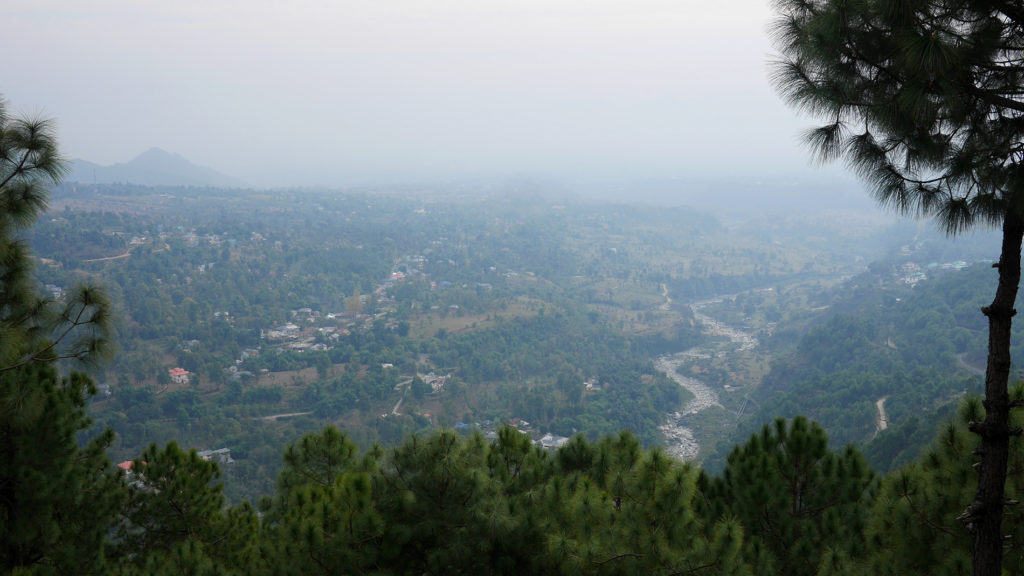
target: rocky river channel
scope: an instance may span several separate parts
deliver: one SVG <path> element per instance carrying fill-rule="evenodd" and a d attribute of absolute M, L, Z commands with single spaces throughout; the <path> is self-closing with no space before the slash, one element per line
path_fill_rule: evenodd
<path fill-rule="evenodd" d="M 757 338 L 748 333 L 720 322 L 700 311 L 709 304 L 720 302 L 726 297 L 689 304 L 696 320 L 703 325 L 703 333 L 711 339 L 726 339 L 727 341 L 717 345 L 696 347 L 680 352 L 654 358 L 655 367 L 692 393 L 694 397 L 682 410 L 669 414 L 666 422 L 660 428 L 665 437 L 665 452 L 684 461 L 690 461 L 698 458 L 700 447 L 688 422 L 693 415 L 712 407 L 723 408 L 716 391 L 698 379 L 680 373 L 679 369 L 687 364 L 716 355 L 730 354 L 755 349 L 758 345 Z"/>

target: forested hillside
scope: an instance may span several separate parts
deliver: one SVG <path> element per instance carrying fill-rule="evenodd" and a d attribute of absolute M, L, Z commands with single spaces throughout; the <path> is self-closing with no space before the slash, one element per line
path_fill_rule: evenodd
<path fill-rule="evenodd" d="M 116 458 L 132 459 L 150 443 L 177 442 L 200 450 L 230 448 L 234 462 L 225 471 L 230 498 L 255 498 L 269 490 L 281 450 L 293 437 L 328 423 L 344 426 L 361 445 L 398 443 L 408 434 L 445 426 L 492 433 L 500 422 L 513 422 L 533 434 L 566 438 L 580 432 L 593 440 L 628 428 L 646 445 L 660 445 L 666 415 L 681 408 L 692 395 L 653 366 L 653 357 L 699 346 L 708 339 L 686 301 L 724 291 L 833 278 L 855 271 L 879 251 L 880 240 L 863 241 L 886 227 L 857 220 L 834 240 L 821 241 L 822 230 L 801 219 L 772 221 L 769 227 L 729 228 L 708 215 L 681 208 L 591 204 L 510 190 L 432 192 L 421 190 L 379 192 L 249 191 L 78 184 L 58 187 L 50 211 L 30 232 L 40 280 L 56 298 L 83 273 L 106 283 L 119 310 L 119 352 L 113 363 L 94 373 L 102 392 L 91 405 L 95 419 L 117 432 Z M 855 239 L 863 248 L 848 252 L 842 239 Z M 718 434 L 703 426 L 702 436 Z"/>
<path fill-rule="evenodd" d="M 831 289 L 819 313 L 805 320 L 806 330 L 793 351 L 776 357 L 754 396 L 759 407 L 737 431 L 734 441 L 740 441 L 771 417 L 803 415 L 827 424 L 834 448 L 853 443 L 862 445 L 875 468 L 887 470 L 912 459 L 934 434 L 936 423 L 950 416 L 962 395 L 980 392 L 984 368 L 987 332 L 981 309 L 990 290 L 993 272 L 987 261 L 959 269 L 931 269 L 930 277 L 911 286 L 891 282 L 904 263 L 876 263 L 870 271 Z M 721 466 L 723 454 L 706 462 L 713 470 Z M 1015 335 L 1024 336 L 1018 326 Z M 879 420 L 884 412 L 885 425 Z"/>
<path fill-rule="evenodd" d="M 96 473 L 79 477 L 81 493 L 104 497 L 61 501 L 61 517 L 74 518 L 81 537 L 73 541 L 28 530 L 17 539 L 18 553 L 4 555 L 5 568 L 33 566 L 37 572 L 247 574 L 363 572 L 385 574 L 436 572 L 795 574 L 961 573 L 969 561 L 970 541 L 954 520 L 973 494 L 972 451 L 976 444 L 965 423 L 979 418 L 980 403 L 969 397 L 982 344 L 974 309 L 984 297 L 988 267 L 955 264 L 919 273 L 905 265 L 933 253 L 928 243 L 859 274 L 871 254 L 847 256 L 827 245 L 762 241 L 685 210 L 517 202 L 448 200 L 409 207 L 404 196 L 279 193 L 253 199 L 243 193 L 113 187 L 101 190 L 61 189 L 47 217 L 25 237 L 36 247 L 40 283 L 58 300 L 82 274 L 107 281 L 118 309 L 120 355 L 106 367 L 89 369 L 98 387 L 82 376 L 37 391 L 33 404 L 65 388 L 53 405 L 69 416 L 61 428 L 96 438 L 85 448 Z M 691 396 L 654 361 L 676 356 L 688 359 L 675 369 L 705 382 L 719 398 L 705 413 L 675 417 L 696 429 L 702 442 L 718 433 L 719 466 L 711 472 L 668 456 L 661 448 L 665 419 L 690 405 Z M 58 526 L 44 506 L 18 520 L 19 525 Z M 43 419 L 18 424 L 16 441 L 29 444 Z M 876 399 L 884 397 L 890 429 L 880 430 Z M 1008 573 L 1022 547 L 1010 539 Z M 678 301 L 676 290 L 713 297 Z M 194 211 L 201 194 L 213 208 Z M 865 444 L 873 465 L 850 442 Z"/>

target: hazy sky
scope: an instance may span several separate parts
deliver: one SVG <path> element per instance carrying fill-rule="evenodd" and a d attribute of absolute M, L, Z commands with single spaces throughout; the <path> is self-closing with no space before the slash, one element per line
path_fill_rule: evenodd
<path fill-rule="evenodd" d="M 797 134 L 812 123 L 780 103 L 767 81 L 769 0 L 222 0 L 4 0 L 0 5 L 0 49 L 5 54 L 0 87 L 12 110 L 56 117 L 65 155 L 105 164 L 126 161 L 154 145 L 254 183 L 343 185 L 380 178 L 389 180 L 515 174 L 548 177 L 677 177 L 740 172 L 805 173 L 811 169 Z"/>

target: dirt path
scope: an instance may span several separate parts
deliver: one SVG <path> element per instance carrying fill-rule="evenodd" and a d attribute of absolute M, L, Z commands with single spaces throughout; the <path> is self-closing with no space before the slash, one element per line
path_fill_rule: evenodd
<path fill-rule="evenodd" d="M 985 369 L 967 364 L 965 360 L 966 353 L 957 354 L 957 363 L 958 367 L 971 373 L 977 375 L 984 377 L 986 372 Z"/>
<path fill-rule="evenodd" d="M 110 261 L 124 259 L 130 257 L 132 251 L 136 246 L 132 245 L 123 253 L 118 255 L 100 258 L 91 259 L 83 260 L 83 262 L 91 263 L 98 262 Z"/>
<path fill-rule="evenodd" d="M 888 426 L 888 420 L 885 408 L 885 403 L 889 396 L 885 396 L 876 401 L 877 416 L 876 417 L 876 429 L 875 436 L 882 431 L 886 430 Z"/>
<path fill-rule="evenodd" d="M 307 411 L 303 412 L 285 413 L 266 416 L 252 418 L 255 420 L 270 422 L 283 418 L 306 415 L 314 413 L 311 411 Z"/>
<path fill-rule="evenodd" d="M 401 405 L 404 400 L 405 395 L 405 391 L 403 391 L 403 393 L 394 407 L 391 412 L 392 415 L 400 416 L 401 415 L 398 411 Z"/>
<path fill-rule="evenodd" d="M 101 258 L 83 260 L 83 262 L 91 263 L 96 262 L 110 261 L 115 260 L 127 258 L 129 257 L 131 252 L 129 251 L 119 255 Z"/>

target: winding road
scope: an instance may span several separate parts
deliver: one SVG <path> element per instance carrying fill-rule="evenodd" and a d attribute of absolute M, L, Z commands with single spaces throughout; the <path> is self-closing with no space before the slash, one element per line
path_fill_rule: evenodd
<path fill-rule="evenodd" d="M 957 354 L 957 366 L 972 374 L 978 375 L 984 377 L 986 374 L 986 369 L 983 367 L 979 367 L 968 364 L 965 359 L 967 355 L 966 353 Z"/>

